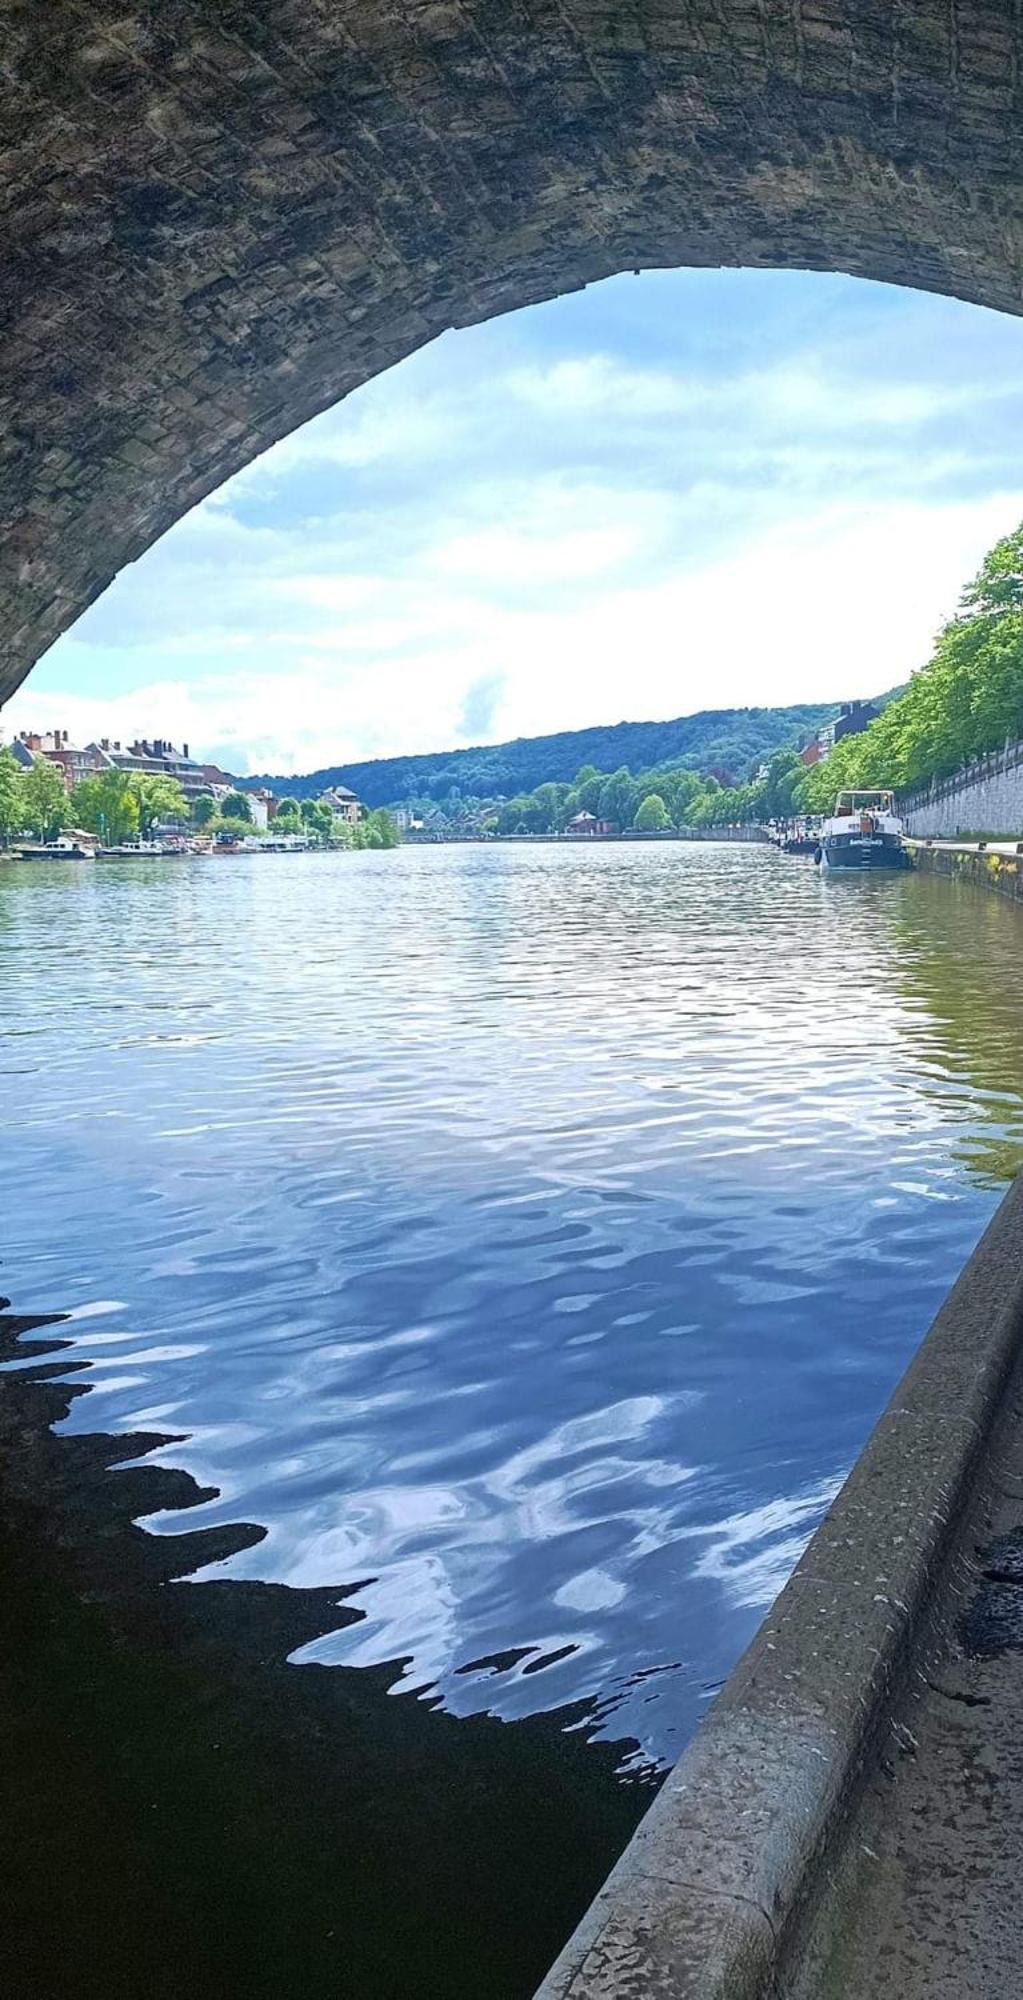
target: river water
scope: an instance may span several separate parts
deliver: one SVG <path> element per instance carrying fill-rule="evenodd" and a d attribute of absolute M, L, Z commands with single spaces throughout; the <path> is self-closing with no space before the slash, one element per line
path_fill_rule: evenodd
<path fill-rule="evenodd" d="M 46 1383 L 47 1486 L 67 1475 L 82 1601 L 109 1604 L 121 1651 L 92 1658 L 85 1709 L 66 1711 L 68 1665 L 40 1652 L 35 1697 L 54 1774 L 85 1735 L 124 1787 L 154 1791 L 151 1875 L 183 1868 L 174 1911 L 198 1893 L 177 1850 L 196 1841 L 232 1915 L 189 1971 L 191 1991 L 526 1996 L 781 1586 L 1023 1155 L 1023 924 L 999 899 L 917 875 L 821 882 L 811 864 L 742 845 L 487 847 L 0 870 L 3 1286 L 19 1315 L 62 1315 L 41 1371 L 14 1328 L 6 1387 Z M 147 1947 L 156 1890 L 147 1876 L 123 1899 L 116 1945 L 62 1908 L 83 1993 L 90 1952 L 104 1957 L 103 1991 L 164 1991 Z M 258 1907 L 237 1912 L 237 1850 L 287 1886 L 288 1957 L 275 1960 Z M 212 1706 L 236 1748 L 225 1820 L 215 1751 L 190 1718 Z M 125 1734 L 122 1696 L 97 1697 L 129 1653 L 150 1660 Z M 138 1586 L 87 1569 L 122 1542 Z M 165 1766 L 169 1700 L 184 1761 Z M 45 1785 L 27 1853 L 49 1836 Z M 270 1796 L 249 1797 L 255 1759 Z"/>

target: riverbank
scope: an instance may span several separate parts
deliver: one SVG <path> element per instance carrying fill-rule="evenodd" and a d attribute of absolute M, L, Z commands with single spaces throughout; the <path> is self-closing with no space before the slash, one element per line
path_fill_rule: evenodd
<path fill-rule="evenodd" d="M 647 831 L 628 827 L 621 831 L 594 833 L 549 832 L 502 834 L 451 831 L 439 832 L 413 832 L 405 835 L 405 844 L 412 846 L 466 845 L 484 845 L 490 847 L 554 845 L 561 847 L 582 848 L 599 846 L 681 842 L 687 843 L 766 844 L 770 838 L 765 828 L 755 823 L 711 828 L 677 827 Z"/>
<path fill-rule="evenodd" d="M 974 842 L 927 840 L 907 838 L 906 845 L 912 853 L 914 865 L 917 869 L 998 893 L 1023 906 L 1023 842 Z"/>

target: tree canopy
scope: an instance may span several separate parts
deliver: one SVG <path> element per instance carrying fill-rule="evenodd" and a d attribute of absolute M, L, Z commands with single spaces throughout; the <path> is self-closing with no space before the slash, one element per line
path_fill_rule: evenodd
<path fill-rule="evenodd" d="M 666 830 L 672 825 L 663 796 L 655 792 L 647 795 L 640 803 L 636 811 L 633 823 L 636 830 L 646 832 Z"/>
<path fill-rule="evenodd" d="M 223 818 L 251 825 L 254 821 L 250 801 L 243 792 L 233 790 L 226 793 L 220 805 L 220 813 Z"/>
<path fill-rule="evenodd" d="M 190 816 L 184 793 L 175 779 L 159 774 L 141 774 L 133 774 L 134 789 L 138 807 L 140 833 L 148 838 L 158 821 L 184 821 Z"/>
<path fill-rule="evenodd" d="M 126 771 L 115 768 L 94 773 L 79 781 L 71 794 L 71 814 L 75 824 L 95 833 L 105 845 L 116 846 L 139 835 L 149 839 L 158 820 L 185 821 L 189 818 L 188 803 L 178 783 L 167 776 Z"/>
<path fill-rule="evenodd" d="M 63 826 L 70 823 L 68 812 L 68 799 L 62 771 L 41 757 L 35 757 L 31 769 L 24 771 L 20 785 L 22 826 L 42 841 L 52 840 L 58 836 Z"/>
<path fill-rule="evenodd" d="M 13 754 L 6 746 L 0 749 L 0 844 L 7 842 L 22 829 L 22 804 L 21 773 Z"/>
<path fill-rule="evenodd" d="M 905 692 L 890 703 L 864 733 L 842 739 L 824 762 L 811 768 L 795 792 L 801 809 L 827 811 L 839 790 L 850 786 L 910 789 L 947 776 L 969 760 L 1023 735 L 1023 524 L 996 544 L 963 594 L 959 610 L 940 632 L 931 659 L 915 674 Z"/>
<path fill-rule="evenodd" d="M 138 791 L 132 775 L 119 769 L 110 769 L 82 779 L 74 788 L 71 799 L 71 809 L 75 824 L 96 834 L 104 845 L 116 846 L 134 837 L 139 832 L 140 818 Z"/>

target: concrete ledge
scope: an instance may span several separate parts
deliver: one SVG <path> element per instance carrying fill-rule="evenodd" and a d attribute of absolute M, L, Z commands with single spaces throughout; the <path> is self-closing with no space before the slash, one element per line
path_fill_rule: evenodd
<path fill-rule="evenodd" d="M 992 842 L 983 844 L 907 836 L 905 844 L 910 851 L 914 866 L 922 872 L 937 874 L 997 893 L 1023 905 L 1023 856 L 1015 842 Z"/>
<path fill-rule="evenodd" d="M 945 1559 L 1023 1339 L 1023 1175 L 1008 1192 L 823 1523 L 762 1627 L 610 1877 L 544 1982 L 536 2000 L 753 2000 L 765 1992 L 797 1912 L 813 1896 L 817 1870 L 842 1820 L 901 1683 L 910 1645 Z"/>

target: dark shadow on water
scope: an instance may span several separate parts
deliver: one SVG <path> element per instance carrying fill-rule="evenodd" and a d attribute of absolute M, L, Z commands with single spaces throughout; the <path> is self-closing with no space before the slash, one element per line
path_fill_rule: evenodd
<path fill-rule="evenodd" d="M 84 1996 L 216 2000 L 252 1995 L 406 2000 L 514 2000 L 529 1995 L 649 1804 L 651 1789 L 615 1777 L 622 1748 L 588 1741 L 583 1708 L 506 1724 L 484 1716 L 459 1720 L 417 1699 L 389 1694 L 401 1663 L 369 1670 L 286 1664 L 292 1650 L 360 1615 L 341 1602 L 356 1583 L 309 1591 L 248 1581 L 178 1581 L 262 1537 L 252 1525 L 166 1536 L 145 1533 L 135 1518 L 209 1497 L 187 1474 L 154 1464 L 111 1470 L 169 1440 L 159 1436 L 56 1435 L 52 1429 L 86 1387 L 58 1379 L 73 1370 L 51 1320 L 0 1313 L 0 1359 L 32 1364 L 0 1376 L 0 1823 L 4 1828 L 0 1913 L 4 1990 L 15 2000 L 84 2000 Z"/>

